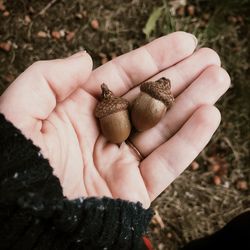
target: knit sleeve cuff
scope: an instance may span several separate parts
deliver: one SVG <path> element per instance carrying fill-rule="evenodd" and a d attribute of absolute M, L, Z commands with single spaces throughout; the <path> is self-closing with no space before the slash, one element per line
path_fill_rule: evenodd
<path fill-rule="evenodd" d="M 7 248 L 12 246 L 14 243 L 24 249 L 30 249 L 33 245 L 40 246 L 46 246 L 46 249 L 79 249 L 83 246 L 87 249 L 138 249 L 137 244 L 142 235 L 146 232 L 147 227 L 152 215 L 152 209 L 144 209 L 140 203 L 135 203 L 119 199 L 113 199 L 105 197 L 101 198 L 93 197 L 68 200 L 63 194 L 59 179 L 53 174 L 53 170 L 47 159 L 44 159 L 38 147 L 33 144 L 31 140 L 26 139 L 19 130 L 6 120 L 4 116 L 0 113 L 0 136 L 1 140 L 0 147 L 0 221 L 1 225 L 0 234 L 0 245 Z"/>

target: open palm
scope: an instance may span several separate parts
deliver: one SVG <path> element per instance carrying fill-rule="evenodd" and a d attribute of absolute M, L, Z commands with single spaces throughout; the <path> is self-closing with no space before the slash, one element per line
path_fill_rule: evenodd
<path fill-rule="evenodd" d="M 26 137 L 31 138 L 35 144 L 41 148 L 42 153 L 49 161 L 60 181 L 65 195 L 70 198 L 76 198 L 82 196 L 106 196 L 134 201 L 140 201 L 146 207 L 189 165 L 209 141 L 220 122 L 220 113 L 213 105 L 229 86 L 230 79 L 226 71 L 221 68 L 219 57 L 214 51 L 204 48 L 195 51 L 196 43 L 192 35 L 182 32 L 176 32 L 156 40 L 138 49 L 121 56 L 92 71 L 92 62 L 90 57 L 86 52 L 82 52 L 66 59 L 36 62 L 14 81 L 0 98 L 0 111 L 22 131 Z M 125 142 L 120 146 L 110 143 L 101 135 L 98 122 L 94 116 L 94 110 L 100 94 L 100 86 L 104 81 L 116 95 L 122 96 L 132 101 L 139 92 L 139 84 L 144 81 L 150 79 L 156 80 L 163 76 L 170 78 L 172 85 L 172 91 L 176 99 L 175 103 L 158 125 L 148 131 L 133 134 L 130 140 L 145 158 L 141 161 L 130 147 Z"/>

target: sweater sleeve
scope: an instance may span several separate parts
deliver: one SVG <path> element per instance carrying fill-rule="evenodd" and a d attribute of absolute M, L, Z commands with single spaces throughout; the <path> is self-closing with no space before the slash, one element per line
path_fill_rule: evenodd
<path fill-rule="evenodd" d="M 48 160 L 43 158 L 39 148 L 33 144 L 31 140 L 26 139 L 19 130 L 6 120 L 4 116 L 0 113 L 0 225 L 0 249 L 61 249 L 139 249 L 139 244 L 141 244 L 141 237 L 146 231 L 149 222 L 152 216 L 152 209 L 144 210 L 140 202 L 134 203 L 119 199 L 90 197 L 86 198 L 82 197 L 74 200 L 68 200 L 63 194 L 59 179 L 53 175 L 53 169 L 49 164 Z"/>

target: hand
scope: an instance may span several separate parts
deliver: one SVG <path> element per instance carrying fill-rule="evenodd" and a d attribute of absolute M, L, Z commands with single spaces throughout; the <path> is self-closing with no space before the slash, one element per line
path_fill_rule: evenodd
<path fill-rule="evenodd" d="M 92 71 L 92 60 L 86 52 L 80 52 L 66 59 L 36 62 L 15 80 L 0 98 L 0 111 L 29 138 L 40 147 L 44 156 L 48 158 L 56 176 L 60 179 L 65 195 L 70 198 L 76 198 L 82 196 L 106 196 L 134 201 L 140 201 L 146 207 L 191 163 L 208 142 L 219 124 L 220 120 L 220 113 L 213 105 L 228 88 L 230 83 L 230 79 L 227 73 L 220 66 L 220 60 L 217 54 L 209 48 L 203 48 L 194 52 L 196 45 L 196 40 L 190 33 L 176 32 L 156 40 L 140 48 L 119 57 Z M 134 134 L 130 139 L 145 158 L 140 162 L 131 148 L 125 142 L 120 146 L 110 143 L 101 135 L 98 122 L 94 116 L 94 111 L 100 92 L 100 84 L 105 82 L 116 95 L 123 96 L 132 101 L 139 91 L 139 84 L 148 79 L 156 80 L 163 76 L 170 78 L 172 85 L 172 91 L 176 99 L 175 103 L 158 125 L 151 129 L 142 133 Z"/>

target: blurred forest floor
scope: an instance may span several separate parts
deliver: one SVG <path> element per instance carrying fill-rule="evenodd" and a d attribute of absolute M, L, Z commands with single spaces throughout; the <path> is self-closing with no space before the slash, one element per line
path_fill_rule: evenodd
<path fill-rule="evenodd" d="M 26 68 L 36 60 L 65 57 L 83 48 L 87 49 L 94 59 L 95 67 L 123 53 L 127 52 L 160 36 L 176 30 L 184 30 L 194 33 L 198 38 L 200 47 L 208 46 L 214 49 L 221 57 L 223 65 L 228 71 L 232 80 L 231 88 L 217 105 L 222 113 L 222 121 L 220 126 L 209 145 L 191 165 L 173 184 L 169 186 L 153 204 L 156 214 L 152 221 L 149 234 L 156 249 L 177 249 L 191 240 L 211 233 L 220 228 L 237 214 L 250 208 L 249 190 L 250 174 L 250 158 L 249 154 L 250 144 L 250 49 L 249 44 L 250 34 L 250 0 L 171 0 L 167 1 L 159 0 L 126 0 L 122 1 L 100 0 L 78 0 L 74 1 L 60 0 L 27 1 L 23 0 L 15 1 L 0 0 L 0 93 Z"/>

